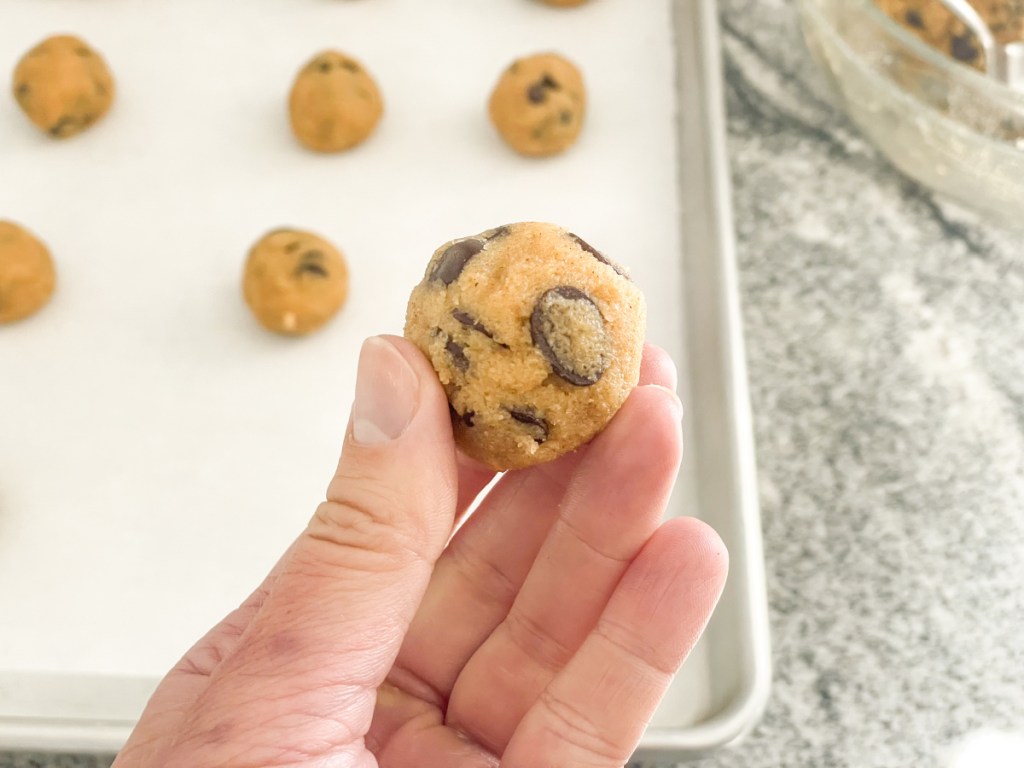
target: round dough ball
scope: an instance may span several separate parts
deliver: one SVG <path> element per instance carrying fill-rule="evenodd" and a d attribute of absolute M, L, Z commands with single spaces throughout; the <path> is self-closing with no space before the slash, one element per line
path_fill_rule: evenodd
<path fill-rule="evenodd" d="M 530 56 L 513 62 L 501 76 L 490 97 L 489 112 L 491 120 L 506 143 L 521 154 L 534 157 L 549 156 L 563 152 L 576 142 L 583 124 L 586 105 L 586 93 L 581 73 L 574 64 L 559 55 L 549 53 Z"/>
<path fill-rule="evenodd" d="M 404 334 L 429 357 L 450 402 L 455 439 L 464 452 L 497 470 L 526 467 L 553 459 L 581 446 L 603 429 L 638 382 L 645 333 L 646 309 L 643 295 L 622 269 L 575 235 L 551 224 L 518 222 L 447 243 L 435 252 L 419 285 L 411 292 Z"/>
<path fill-rule="evenodd" d="M 351 57 L 336 51 L 325 51 L 313 58 L 298 74 L 290 94 L 290 117 L 293 133 L 304 146 L 312 150 L 326 153 L 343 151 L 359 144 L 372 134 L 383 112 L 382 98 L 374 80 L 362 65 Z"/>
<path fill-rule="evenodd" d="M 348 267 L 340 251 L 327 241 L 312 233 L 290 229 L 277 229 L 265 235 L 250 249 L 244 271 L 243 292 L 246 302 L 259 322 L 268 330 L 287 335 L 305 335 L 320 329 L 342 308 L 348 293 Z"/>
<path fill-rule="evenodd" d="M 0 220 L 0 323 L 8 323 L 23 319 L 35 313 L 48 302 L 55 289 L 56 277 L 54 266 L 49 252 L 45 245 L 29 231 L 12 222 Z"/>
<path fill-rule="evenodd" d="M 55 138 L 68 138 L 90 127 L 107 113 L 114 99 L 115 87 L 111 73 L 102 57 L 80 38 L 66 35 L 48 38 L 26 53 L 15 68 L 12 85 L 14 95 L 20 107 L 35 125 Z"/>

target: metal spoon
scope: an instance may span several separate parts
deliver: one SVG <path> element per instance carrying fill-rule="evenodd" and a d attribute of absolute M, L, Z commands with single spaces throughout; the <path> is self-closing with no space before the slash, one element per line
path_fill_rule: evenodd
<path fill-rule="evenodd" d="M 1003 45 L 997 41 L 988 25 L 969 0 L 940 0 L 943 4 L 962 21 L 977 38 L 985 52 L 986 64 L 986 73 L 993 79 L 1004 84 L 1017 91 L 1024 92 L 1024 41 L 1017 41 Z"/>

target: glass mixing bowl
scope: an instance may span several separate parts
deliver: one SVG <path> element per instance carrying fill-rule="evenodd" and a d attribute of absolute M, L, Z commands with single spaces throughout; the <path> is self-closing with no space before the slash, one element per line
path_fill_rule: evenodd
<path fill-rule="evenodd" d="M 880 10 L 871 0 L 799 0 L 803 30 L 811 52 L 822 66 L 849 116 L 898 168 L 924 184 L 1018 225 L 1024 225 L 1024 95 L 933 49 Z"/>

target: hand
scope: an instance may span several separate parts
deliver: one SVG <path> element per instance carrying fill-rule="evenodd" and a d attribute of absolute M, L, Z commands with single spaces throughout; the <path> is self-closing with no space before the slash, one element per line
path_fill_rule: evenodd
<path fill-rule="evenodd" d="M 484 766 L 613 768 L 627 762 L 673 675 L 699 637 L 721 592 L 727 568 L 726 550 L 712 530 L 694 519 L 661 520 L 681 459 L 681 407 L 674 393 L 675 369 L 664 352 L 648 346 L 640 383 L 606 430 L 588 446 L 553 463 L 506 474 L 459 530 L 456 523 L 494 475 L 455 451 L 447 402 L 429 362 L 403 338 L 379 337 L 366 341 L 360 359 L 355 401 L 340 465 L 315 516 L 255 593 L 194 646 L 163 680 L 113 768 L 475 768 Z"/>

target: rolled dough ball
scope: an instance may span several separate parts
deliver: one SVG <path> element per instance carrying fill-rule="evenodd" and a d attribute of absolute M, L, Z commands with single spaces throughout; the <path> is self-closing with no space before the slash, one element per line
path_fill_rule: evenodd
<path fill-rule="evenodd" d="M 315 151 L 327 153 L 339 152 L 354 147 L 368 138 L 377 126 L 383 111 L 383 102 L 378 88 L 373 78 L 359 62 L 343 53 L 335 51 L 326 51 L 317 55 L 298 73 L 290 95 L 290 120 L 294 135 L 306 147 Z"/>
<path fill-rule="evenodd" d="M 422 281 L 413 291 L 408 306 L 405 333 L 429 358 L 448 396 L 456 441 L 466 453 L 498 470 L 524 467 L 547 461 L 578 448 L 602 430 L 638 383 L 647 311 L 642 293 L 623 270 L 577 236 L 551 224 L 519 222 L 446 243 L 432 257 Z"/>
<path fill-rule="evenodd" d="M 102 57 L 79 37 L 63 35 L 49 38 L 40 43 L 23 56 L 15 68 L 12 85 L 14 96 L 20 107 L 35 125 L 55 138 L 68 138 L 90 127 L 108 112 L 114 99 L 115 87 L 111 73 Z"/>
<path fill-rule="evenodd" d="M 12 222 L 0 220 L 0 323 L 8 323 L 23 319 L 37 312 L 48 302 L 54 291 L 56 280 L 55 268 L 48 250 L 42 242 L 26 229 Z"/>
<path fill-rule="evenodd" d="M 575 65 L 563 57 L 551 52 L 518 59 L 504 71 L 492 92 L 489 103 L 489 114 L 492 122 L 506 143 L 522 155 L 540 157 L 562 153 L 576 142 L 583 124 L 586 107 L 586 93 L 582 75 Z"/>
<path fill-rule="evenodd" d="M 285 335 L 306 335 L 319 329 L 338 313 L 347 298 L 349 278 L 347 265 L 341 252 L 326 240 L 312 233 L 293 229 L 277 229 L 265 235 L 250 250 L 244 269 L 243 294 L 246 302 L 258 321 L 267 329 Z"/>

